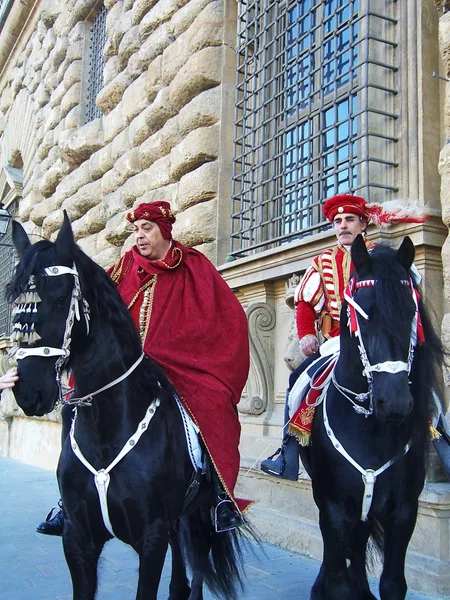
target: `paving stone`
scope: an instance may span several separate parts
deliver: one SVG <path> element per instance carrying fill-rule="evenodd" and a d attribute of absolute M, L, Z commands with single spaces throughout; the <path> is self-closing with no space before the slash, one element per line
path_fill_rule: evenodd
<path fill-rule="evenodd" d="M 36 527 L 45 517 L 58 498 L 55 473 L 0 457 L 0 479 L 1 483 L 0 506 L 0 600 L 72 600 L 70 575 L 64 558 L 61 538 L 36 534 Z M 245 591 L 238 600 L 309 600 L 311 587 L 320 567 L 319 561 L 267 544 L 250 544 L 244 552 L 247 578 Z M 134 600 L 137 588 L 138 570 L 138 557 L 132 549 L 116 540 L 112 540 L 106 544 L 99 563 L 99 591 L 96 600 Z M 158 599 L 165 600 L 168 596 L 170 577 L 170 556 L 168 556 L 163 570 Z M 410 591 L 406 600 L 434 600 L 430 597 Z M 371 580 L 373 594 L 377 594 L 377 581 Z M 214 596 L 206 590 L 204 600 L 213 600 Z"/>

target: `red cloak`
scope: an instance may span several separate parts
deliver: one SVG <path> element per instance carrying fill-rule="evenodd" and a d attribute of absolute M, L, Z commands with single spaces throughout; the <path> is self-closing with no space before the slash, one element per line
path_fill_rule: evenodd
<path fill-rule="evenodd" d="M 161 366 L 179 393 L 183 403 L 198 426 L 217 472 L 229 495 L 234 499 L 241 510 L 247 508 L 250 501 L 235 499 L 233 493 L 239 470 L 240 460 L 239 450 L 240 426 L 236 407 L 247 379 L 249 368 L 249 347 L 247 319 L 240 303 L 214 266 L 203 254 L 174 241 L 164 260 L 151 261 L 140 255 L 136 247 L 127 252 L 109 272 L 141 333 L 145 353 Z"/>

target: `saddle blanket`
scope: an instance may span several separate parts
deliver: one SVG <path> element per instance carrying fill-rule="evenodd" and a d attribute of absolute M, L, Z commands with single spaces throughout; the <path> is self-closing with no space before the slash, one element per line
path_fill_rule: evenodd
<path fill-rule="evenodd" d="M 321 402 L 323 392 L 327 389 L 329 380 L 335 365 L 339 356 L 340 344 L 340 339 L 337 337 L 329 340 L 322 345 L 319 351 L 320 357 L 313 362 L 299 377 L 290 391 L 288 399 L 290 420 L 287 431 L 288 434 L 295 437 L 303 447 L 308 445 L 314 416 L 315 408 Z"/>

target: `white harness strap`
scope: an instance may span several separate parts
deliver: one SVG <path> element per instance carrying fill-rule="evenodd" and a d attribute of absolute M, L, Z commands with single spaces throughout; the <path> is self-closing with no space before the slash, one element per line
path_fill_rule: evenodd
<path fill-rule="evenodd" d="M 403 451 L 391 459 L 377 470 L 369 469 L 365 469 L 358 464 L 348 453 L 336 437 L 328 419 L 326 408 L 327 394 L 323 394 L 323 420 L 326 432 L 335 449 L 356 469 L 361 473 L 364 487 L 361 516 L 361 521 L 366 521 L 372 504 L 374 487 L 377 476 L 387 470 L 391 465 L 408 452 L 411 446 L 411 442 L 408 442 L 403 449 Z"/>
<path fill-rule="evenodd" d="M 149 424 L 155 413 L 157 408 L 160 404 L 159 399 L 155 399 L 149 406 L 144 417 L 138 426 L 135 432 L 129 439 L 116 458 L 112 461 L 110 465 L 104 469 L 96 470 L 87 460 L 82 453 L 75 439 L 75 426 L 77 415 L 77 410 L 75 407 L 70 433 L 71 446 L 74 453 L 80 461 L 94 476 L 94 480 L 99 497 L 100 506 L 105 527 L 112 536 L 116 537 L 112 527 L 109 515 L 107 499 L 107 493 L 110 480 L 109 472 L 134 448 L 143 434 L 147 429 Z"/>
<path fill-rule="evenodd" d="M 195 471 L 202 467 L 202 462 L 203 453 L 199 441 L 199 429 L 190 416 L 186 409 L 176 395 L 175 398 L 181 415 L 186 437 L 188 451 L 193 467 Z"/>

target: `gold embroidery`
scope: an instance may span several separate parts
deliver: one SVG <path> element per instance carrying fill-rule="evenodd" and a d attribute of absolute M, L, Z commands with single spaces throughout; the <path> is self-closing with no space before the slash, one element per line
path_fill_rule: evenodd
<path fill-rule="evenodd" d="M 155 284 L 157 279 L 157 275 L 153 275 L 149 281 L 147 282 L 140 288 L 131 301 L 128 306 L 128 310 L 132 310 L 131 309 L 135 303 L 139 296 L 141 292 L 145 292 L 147 289 Z"/>
<path fill-rule="evenodd" d="M 139 329 L 142 345 L 144 346 L 150 323 L 152 314 L 153 302 L 155 287 L 157 279 L 155 274 L 140 291 L 145 287 L 143 299 L 139 315 Z"/>
<path fill-rule="evenodd" d="M 167 269 L 174 269 L 178 267 L 182 261 L 183 257 L 182 252 L 182 250 L 176 247 L 174 247 L 172 251 L 172 258 L 174 254 L 175 253 L 179 253 L 179 257 L 176 263 L 172 266 L 168 264 L 163 260 L 157 261 L 163 264 Z"/>

